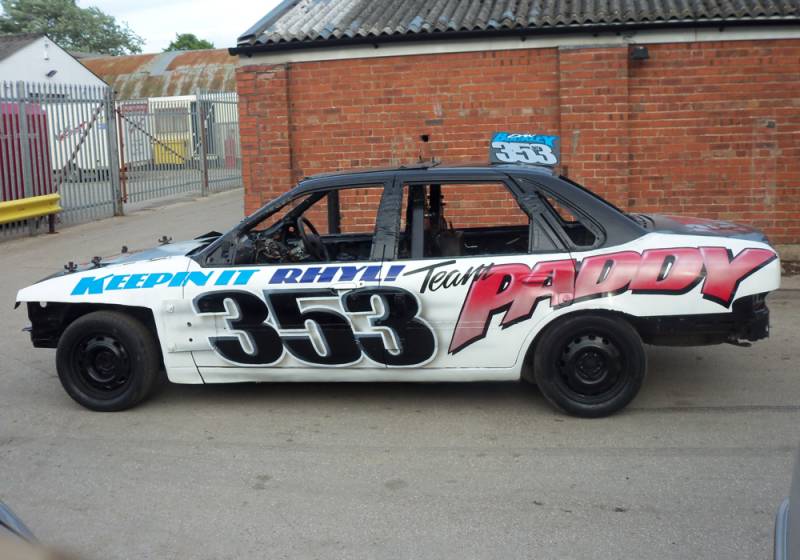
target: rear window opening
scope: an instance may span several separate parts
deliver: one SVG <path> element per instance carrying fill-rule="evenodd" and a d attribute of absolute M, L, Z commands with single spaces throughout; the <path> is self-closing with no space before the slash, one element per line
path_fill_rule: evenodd
<path fill-rule="evenodd" d="M 401 219 L 401 235 L 398 258 L 410 258 L 414 255 L 420 255 L 424 258 L 522 254 L 528 252 L 530 233 L 530 220 L 506 185 L 500 182 L 406 185 L 404 195 L 404 209 Z M 414 242 L 422 246 L 412 247 Z"/>
<path fill-rule="evenodd" d="M 542 194 L 541 196 L 546 205 L 550 207 L 559 222 L 561 227 L 574 246 L 579 247 L 591 247 L 598 241 L 597 236 L 578 218 L 566 207 L 551 196 Z"/>

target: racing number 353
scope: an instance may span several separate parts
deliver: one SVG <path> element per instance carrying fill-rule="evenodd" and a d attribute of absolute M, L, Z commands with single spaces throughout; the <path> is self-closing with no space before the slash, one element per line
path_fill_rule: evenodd
<path fill-rule="evenodd" d="M 255 366 L 268 366 L 280 361 L 285 349 L 296 358 L 310 364 L 336 366 L 352 364 L 360 360 L 363 355 L 378 363 L 393 366 L 411 366 L 423 364 L 433 357 L 436 349 L 435 335 L 427 324 L 418 317 L 419 305 L 415 296 L 408 291 L 397 288 L 370 287 L 353 290 L 341 296 L 342 308 L 349 314 L 366 314 L 373 331 L 355 333 L 349 318 L 329 308 L 301 310 L 300 299 L 339 298 L 337 292 L 331 289 L 264 291 L 265 301 L 251 292 L 231 290 L 204 294 L 195 299 L 195 310 L 201 314 L 226 314 L 226 324 L 233 334 L 208 338 L 212 347 L 223 359 L 234 363 Z M 310 321 L 318 335 L 316 342 L 307 327 Z M 384 342 L 384 334 L 394 342 L 391 349 Z M 265 321 L 272 315 L 277 329 Z M 230 301 L 235 309 L 226 308 L 225 301 Z"/>

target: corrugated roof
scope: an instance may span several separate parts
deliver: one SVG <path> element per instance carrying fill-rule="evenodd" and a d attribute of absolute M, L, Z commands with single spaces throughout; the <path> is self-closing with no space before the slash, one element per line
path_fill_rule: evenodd
<path fill-rule="evenodd" d="M 0 35 L 0 60 L 3 60 L 38 39 L 44 36 L 42 33 L 23 33 L 21 34 L 14 34 Z"/>
<path fill-rule="evenodd" d="M 232 56 L 224 49 L 215 49 L 136 55 L 94 58 L 81 61 L 87 68 L 107 82 L 117 93 L 118 99 L 133 99 L 194 94 L 198 89 L 219 92 L 236 92 L 235 80 L 236 58 Z"/>
<path fill-rule="evenodd" d="M 277 49 L 299 43 L 322 43 L 334 45 L 338 43 L 387 38 L 423 39 L 427 36 L 445 33 L 491 33 L 608 27 L 679 26 L 720 22 L 740 23 L 749 22 L 800 21 L 800 1 L 796 0 L 285 0 L 238 39 L 238 47 L 231 52 L 245 52 L 252 47 L 271 47 Z"/>

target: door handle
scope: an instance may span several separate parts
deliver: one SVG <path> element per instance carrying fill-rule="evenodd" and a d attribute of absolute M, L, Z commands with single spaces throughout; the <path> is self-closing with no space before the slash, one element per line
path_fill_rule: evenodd
<path fill-rule="evenodd" d="M 342 291 L 357 289 L 359 286 L 359 284 L 355 282 L 345 282 L 341 283 L 337 283 L 333 285 L 333 289 L 337 290 Z"/>

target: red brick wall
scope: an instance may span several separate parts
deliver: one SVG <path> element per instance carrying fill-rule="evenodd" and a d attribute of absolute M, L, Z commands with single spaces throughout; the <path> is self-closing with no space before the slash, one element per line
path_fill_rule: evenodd
<path fill-rule="evenodd" d="M 562 135 L 563 162 L 570 176 L 623 207 L 637 210 L 681 213 L 736 220 L 760 226 L 778 243 L 800 243 L 800 40 L 649 45 L 650 60 L 629 61 L 627 47 L 542 49 L 411 56 L 242 67 L 237 72 L 247 208 L 250 212 L 304 176 L 329 170 L 394 165 L 433 155 L 446 160 L 485 160 L 490 133 L 501 130 L 555 133 Z M 430 135 L 428 144 L 419 140 L 422 134 Z"/>

